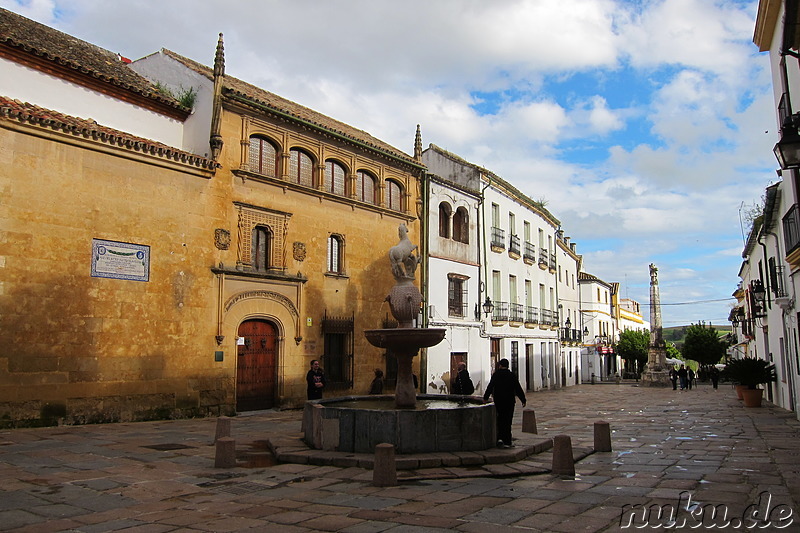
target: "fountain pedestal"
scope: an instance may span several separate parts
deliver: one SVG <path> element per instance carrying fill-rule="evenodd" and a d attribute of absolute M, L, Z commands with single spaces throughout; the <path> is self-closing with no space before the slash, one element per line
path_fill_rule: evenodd
<path fill-rule="evenodd" d="M 442 328 L 389 328 L 387 329 L 364 330 L 364 334 L 370 344 L 377 347 L 386 349 L 396 358 L 398 366 L 397 375 L 397 383 L 395 393 L 395 405 L 397 409 L 414 408 L 416 404 L 416 390 L 413 383 L 412 368 L 413 357 L 417 355 L 419 349 L 434 346 L 444 338 L 446 330 Z"/>

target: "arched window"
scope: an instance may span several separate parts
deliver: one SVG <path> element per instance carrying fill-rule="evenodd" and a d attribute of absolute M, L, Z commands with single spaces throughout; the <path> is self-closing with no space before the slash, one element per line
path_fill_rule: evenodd
<path fill-rule="evenodd" d="M 344 260 L 343 239 L 341 236 L 331 234 L 328 239 L 328 258 L 327 262 L 328 268 L 328 272 L 340 274 L 344 273 Z"/>
<path fill-rule="evenodd" d="M 450 205 L 446 202 L 441 202 L 439 205 L 439 236 L 445 238 L 450 238 L 450 225 L 451 215 L 452 211 Z"/>
<path fill-rule="evenodd" d="M 250 136 L 249 157 L 248 163 L 250 171 L 272 177 L 277 176 L 277 164 L 276 149 L 274 145 L 265 138 L 257 136 Z"/>
<path fill-rule="evenodd" d="M 343 196 L 346 194 L 346 172 L 343 166 L 332 160 L 328 160 L 325 164 L 326 173 L 325 178 L 325 189 L 331 193 Z"/>
<path fill-rule="evenodd" d="M 374 204 L 376 203 L 375 192 L 375 178 L 369 173 L 365 171 L 358 171 L 356 179 L 356 199 L 365 203 Z"/>
<path fill-rule="evenodd" d="M 386 180 L 386 208 L 401 212 L 403 210 L 402 199 L 402 190 L 399 184 L 390 180 Z"/>
<path fill-rule="evenodd" d="M 453 239 L 458 242 L 469 243 L 469 218 L 467 210 L 462 206 L 457 209 L 453 217 Z"/>
<path fill-rule="evenodd" d="M 314 168 L 313 159 L 306 153 L 298 149 L 292 149 L 290 152 L 289 179 L 295 183 L 310 187 L 314 187 Z"/>
<path fill-rule="evenodd" d="M 272 230 L 267 226 L 258 225 L 253 229 L 251 247 L 251 264 L 253 269 L 257 271 L 265 271 L 269 269 L 272 263 L 271 259 L 272 249 Z"/>

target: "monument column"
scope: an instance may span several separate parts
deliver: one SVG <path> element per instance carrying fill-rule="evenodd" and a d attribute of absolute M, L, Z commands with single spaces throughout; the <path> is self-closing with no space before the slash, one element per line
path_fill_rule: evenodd
<path fill-rule="evenodd" d="M 648 352 L 648 360 L 646 368 L 642 375 L 641 384 L 648 386 L 670 386 L 669 374 L 666 362 L 666 344 L 663 337 L 660 303 L 660 296 L 657 275 L 658 269 L 652 262 L 649 266 L 651 279 L 650 288 L 650 320 L 651 324 L 650 341 Z"/>

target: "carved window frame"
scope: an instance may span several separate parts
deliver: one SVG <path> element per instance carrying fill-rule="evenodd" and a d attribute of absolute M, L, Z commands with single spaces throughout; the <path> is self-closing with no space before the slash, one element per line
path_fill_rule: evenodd
<path fill-rule="evenodd" d="M 268 256 L 269 270 L 284 270 L 286 266 L 286 236 L 288 229 L 288 224 L 291 214 L 242 203 L 236 202 L 233 204 L 237 210 L 238 218 L 238 234 L 237 267 L 244 270 L 256 271 L 252 262 L 253 256 L 253 236 L 257 227 L 263 227 L 271 233 L 270 258 Z"/>

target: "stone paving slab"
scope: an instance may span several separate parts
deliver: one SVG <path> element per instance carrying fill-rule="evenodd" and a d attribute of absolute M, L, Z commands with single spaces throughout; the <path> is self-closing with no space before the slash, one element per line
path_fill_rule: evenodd
<path fill-rule="evenodd" d="M 241 414 L 230 421 L 239 459 L 234 469 L 214 469 L 215 419 L 202 419 L 0 431 L 0 531 L 275 531 L 289 533 L 316 531 L 415 533 L 458 530 L 463 532 L 616 531 L 633 506 L 678 507 L 680 519 L 691 518 L 684 504 L 724 506 L 730 517 L 738 517 L 771 496 L 771 506 L 790 513 L 790 519 L 758 524 L 757 531 L 800 531 L 800 424 L 794 414 L 768 404 L 759 409 L 745 409 L 730 388 L 715 390 L 703 384 L 691 391 L 647 389 L 624 383 L 528 393 L 528 406 L 535 410 L 539 434 L 521 433 L 521 409 L 515 413 L 514 432 L 516 448 L 464 454 L 436 454 L 408 459 L 408 469 L 399 469 L 397 487 L 372 487 L 371 454 L 328 455 L 309 450 L 300 440 L 301 411 L 265 411 Z M 577 476 L 565 478 L 550 474 L 552 437 L 562 434 L 571 436 Z M 593 423 L 606 420 L 612 432 L 612 452 L 593 452 Z M 265 443 L 273 445 L 279 454 L 297 454 L 298 462 L 276 464 Z M 321 465 L 309 459 L 318 455 L 326 458 Z"/>

